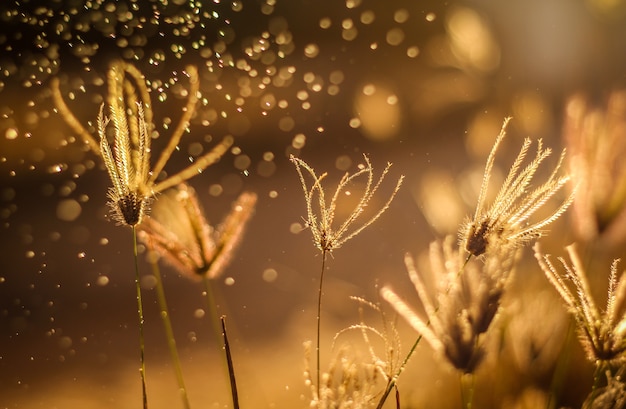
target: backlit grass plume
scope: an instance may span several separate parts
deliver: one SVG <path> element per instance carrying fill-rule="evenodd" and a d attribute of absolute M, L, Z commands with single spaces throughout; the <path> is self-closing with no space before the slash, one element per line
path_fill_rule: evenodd
<path fill-rule="evenodd" d="M 219 159 L 233 143 L 232 137 L 227 137 L 210 151 L 196 160 L 185 169 L 163 180 L 157 181 L 163 169 L 187 128 L 196 108 L 199 92 L 199 79 L 197 69 L 189 65 L 185 72 L 189 79 L 190 89 L 188 93 L 189 97 L 178 126 L 174 130 L 166 146 L 159 156 L 154 167 L 150 170 L 151 141 L 155 128 L 149 92 L 143 76 L 133 65 L 119 61 L 113 64 L 107 73 L 108 91 L 106 102 L 110 116 L 106 116 L 104 104 L 101 108 L 97 123 L 99 141 L 96 141 L 75 117 L 62 98 L 57 77 L 52 82 L 53 96 L 58 110 L 66 121 L 94 152 L 102 156 L 113 185 L 109 192 L 109 198 L 115 219 L 122 224 L 133 226 L 140 223 L 152 196 L 168 188 L 176 185 L 196 175 Z M 109 142 L 108 137 L 109 123 L 112 123 L 113 148 Z"/>
<path fill-rule="evenodd" d="M 244 191 L 233 204 L 231 210 L 220 225 L 214 226 L 207 221 L 194 188 L 183 183 L 164 192 L 155 203 L 152 212 L 139 227 L 139 236 L 149 249 L 159 255 L 182 275 L 190 279 L 203 282 L 206 305 L 220 351 L 226 343 L 225 326 L 223 319 L 220 323 L 210 281 L 216 279 L 223 273 L 242 238 L 246 226 L 253 213 L 257 198 L 256 194 Z M 153 258 L 153 268 L 157 282 L 157 289 L 162 295 L 161 303 L 165 318 L 168 314 L 157 261 Z M 234 404 L 238 405 L 234 376 L 228 350 L 225 350 L 230 377 Z M 178 362 L 176 349 L 170 322 L 165 323 L 173 359 Z M 219 340 L 224 336 L 224 344 Z M 179 382 L 182 386 L 182 374 Z"/>
<path fill-rule="evenodd" d="M 486 203 L 489 184 L 497 150 L 506 133 L 506 126 L 511 118 L 506 118 L 487 160 L 476 209 L 473 218 L 465 222 L 459 233 L 463 247 L 470 255 L 480 256 L 492 248 L 504 246 L 515 246 L 541 236 L 543 228 L 558 218 L 573 201 L 573 193 L 551 214 L 538 221 L 530 222 L 530 218 L 545 205 L 548 200 L 563 188 L 570 177 L 558 175 L 566 151 L 563 151 L 555 168 L 544 183 L 531 189 L 531 183 L 542 162 L 551 155 L 551 148 L 543 148 L 542 140 L 538 141 L 535 157 L 523 169 L 522 166 L 532 142 L 526 138 L 519 153 L 493 202 L 490 206 Z"/>
<path fill-rule="evenodd" d="M 398 179 L 392 192 L 384 204 L 370 216 L 363 220 L 364 213 L 391 167 L 389 162 L 376 182 L 373 168 L 367 155 L 364 155 L 365 166 L 361 166 L 358 171 L 352 174 L 347 173 L 342 177 L 329 200 L 322 182 L 326 178 L 327 173 L 317 175 L 313 168 L 301 159 L 291 156 L 291 160 L 296 167 L 304 194 L 307 211 L 306 225 L 311 231 L 315 245 L 322 253 L 322 263 L 318 293 L 316 354 L 317 358 L 317 385 L 320 386 L 320 330 L 321 304 L 326 255 L 357 235 L 380 217 L 388 208 L 402 184 L 403 176 Z M 350 195 L 354 192 L 348 190 L 353 183 L 365 177 L 365 186 L 345 220 L 341 223 L 335 220 L 339 200 L 345 195 Z M 306 180 L 310 178 L 310 184 Z"/>
<path fill-rule="evenodd" d="M 376 220 L 386 211 L 402 183 L 403 175 L 399 178 L 392 193 L 386 202 L 376 213 L 365 220 L 361 220 L 365 210 L 383 181 L 392 164 L 388 163 L 378 180 L 374 184 L 374 171 L 367 155 L 364 155 L 365 165 L 353 174 L 346 173 L 339 182 L 334 192 L 328 201 L 322 182 L 328 173 L 317 175 L 312 167 L 301 159 L 291 156 L 291 160 L 295 165 L 303 188 L 307 210 L 306 225 L 311 231 L 315 246 L 324 253 L 331 252 L 361 232 Z M 366 184 L 355 206 L 344 221 L 336 223 L 335 217 L 338 202 L 343 194 L 350 194 L 348 188 L 356 179 L 366 177 Z M 309 186 L 306 180 L 309 176 L 312 182 Z"/>
<path fill-rule="evenodd" d="M 617 244 L 622 242 L 626 236 L 626 162 L 624 158 L 626 151 L 626 89 L 611 92 L 605 104 L 596 107 L 589 99 L 582 95 L 575 95 L 568 100 L 565 111 L 563 138 L 568 150 L 568 169 L 578 187 L 576 197 L 572 205 L 573 216 L 572 221 L 579 238 L 588 241 L 598 239 L 607 244 Z"/>
<path fill-rule="evenodd" d="M 511 277 L 515 258 L 515 250 L 508 248 L 491 254 L 482 261 L 466 262 L 462 250 L 453 247 L 453 241 L 450 237 L 442 243 L 436 242 L 431 243 L 429 252 L 431 269 L 431 282 L 436 284 L 435 288 L 430 288 L 423 274 L 418 271 L 411 256 L 407 254 L 405 258 L 406 267 L 425 314 L 423 318 L 388 286 L 381 288 L 381 294 L 411 326 L 427 340 L 434 350 L 441 354 L 452 366 L 464 373 L 472 373 L 484 358 L 483 336 L 488 330 L 499 309 L 504 291 Z"/>
<path fill-rule="evenodd" d="M 557 258 L 562 268 L 558 268 L 552 262 L 549 256 L 542 253 L 538 242 L 534 247 L 536 259 L 549 281 L 555 288 L 565 303 L 570 314 L 574 317 L 578 331 L 579 339 L 585 350 L 588 360 L 595 363 L 599 370 L 604 364 L 622 364 L 626 362 L 626 274 L 622 273 L 618 278 L 618 265 L 619 259 L 614 260 L 611 266 L 606 306 L 604 310 L 598 308 L 593 298 L 591 289 L 587 280 L 587 275 L 574 245 L 567 246 L 566 250 L 571 261 L 571 265 L 562 257 Z"/>
<path fill-rule="evenodd" d="M 180 273 L 189 278 L 198 281 L 203 277 L 214 279 L 220 276 L 229 262 L 243 235 L 246 226 L 253 212 L 257 197 L 255 193 L 243 192 L 233 204 L 231 210 L 220 225 L 214 226 L 207 221 L 194 189 L 186 184 L 180 184 L 175 188 L 168 190 L 155 202 L 152 216 L 148 216 L 139 227 L 139 236 L 146 246 L 160 255 Z"/>

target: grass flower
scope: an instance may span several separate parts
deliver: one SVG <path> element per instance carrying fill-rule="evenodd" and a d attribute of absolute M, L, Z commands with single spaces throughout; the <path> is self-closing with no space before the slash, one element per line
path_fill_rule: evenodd
<path fill-rule="evenodd" d="M 246 226 L 253 213 L 257 198 L 256 194 L 248 192 L 242 193 L 233 204 L 231 210 L 220 225 L 214 227 L 207 221 L 194 189 L 184 183 L 164 192 L 154 204 L 152 213 L 139 227 L 139 237 L 151 251 L 159 255 L 185 277 L 203 282 L 205 299 L 218 347 L 226 352 L 226 361 L 233 397 L 233 404 L 238 408 L 238 399 L 228 344 L 226 336 L 224 318 L 219 318 L 210 282 L 220 276 L 228 264 L 242 238 Z M 173 334 L 169 321 L 162 283 L 157 263 L 153 259 L 153 268 L 162 307 L 162 317 L 166 318 L 165 324 L 173 360 L 178 361 Z M 178 368 L 179 384 L 182 384 L 182 376 Z"/>
<path fill-rule="evenodd" d="M 399 178 L 392 193 L 386 202 L 375 214 L 364 221 L 360 221 L 365 210 L 383 181 L 391 166 L 389 162 L 376 183 L 374 183 L 374 171 L 367 155 L 364 155 L 365 165 L 353 174 L 346 173 L 341 179 L 329 202 L 321 182 L 328 175 L 324 173 L 318 176 L 312 167 L 301 159 L 291 156 L 291 160 L 295 165 L 303 188 L 307 210 L 306 225 L 311 230 L 316 247 L 324 253 L 331 252 L 336 249 L 368 227 L 386 211 L 394 198 L 402 183 L 403 175 Z M 361 195 L 356 204 L 345 220 L 337 225 L 335 219 L 338 203 L 342 194 L 348 193 L 348 188 L 356 179 L 366 177 L 366 183 Z M 305 177 L 305 172 L 312 178 L 312 185 L 308 184 Z"/>
<path fill-rule="evenodd" d="M 213 226 L 207 221 L 194 189 L 186 184 L 182 184 L 165 192 L 154 204 L 152 215 L 147 217 L 139 228 L 139 236 L 149 249 L 156 252 L 184 276 L 199 281 L 203 277 L 214 279 L 220 276 L 229 262 L 243 235 L 246 226 L 253 212 L 257 197 L 255 193 L 243 192 L 234 203 L 230 212 L 219 226 Z"/>
<path fill-rule="evenodd" d="M 381 294 L 411 326 L 427 340 L 434 350 L 440 354 L 455 368 L 463 373 L 472 373 L 481 362 L 485 353 L 483 339 L 500 308 L 501 300 L 506 286 L 512 274 L 515 252 L 511 248 L 491 253 L 484 261 L 466 262 L 462 251 L 453 247 L 453 239 L 449 238 L 442 244 L 434 241 L 430 247 L 430 259 L 432 278 L 438 284 L 436 289 L 430 290 L 424 277 L 418 272 L 410 255 L 405 256 L 405 264 L 426 316 L 422 317 L 417 313 L 389 287 L 382 287 Z M 458 274 L 462 269 L 464 274 Z"/>
<path fill-rule="evenodd" d="M 617 270 L 619 259 L 614 260 L 611 267 L 606 308 L 603 312 L 596 305 L 582 264 L 574 245 L 565 247 L 572 264 L 559 256 L 558 260 L 564 269 L 561 273 L 552 262 L 549 256 L 542 253 L 539 244 L 534 244 L 535 257 L 549 281 L 556 289 L 565 303 L 570 314 L 574 317 L 577 327 L 579 339 L 587 354 L 587 358 L 599 368 L 604 364 L 621 364 L 625 363 L 626 339 L 626 275 L 622 274 L 619 278 Z"/>
<path fill-rule="evenodd" d="M 614 244 L 622 242 L 626 231 L 626 164 L 623 159 L 626 152 L 626 90 L 612 92 L 604 107 L 594 107 L 581 95 L 572 96 L 567 103 L 563 135 L 568 151 L 569 172 L 578 186 L 577 194 L 572 206 L 573 214 L 573 224 L 580 238 L 587 241 L 599 238 L 605 243 Z"/>
<path fill-rule="evenodd" d="M 228 137 L 185 169 L 162 180 L 157 180 L 188 126 L 198 103 L 199 81 L 197 69 L 190 65 L 186 69 L 190 84 L 189 98 L 180 121 L 153 168 L 150 170 L 151 141 L 155 128 L 153 121 L 152 106 L 144 77 L 134 66 L 124 62 L 115 62 L 107 73 L 108 87 L 107 104 L 111 117 L 106 116 L 102 106 L 97 121 L 99 140 L 98 143 L 75 117 L 62 98 L 58 78 L 52 81 L 53 96 L 58 110 L 66 121 L 94 152 L 102 156 L 113 186 L 109 191 L 110 203 L 115 219 L 122 224 L 134 226 L 140 223 L 152 196 L 192 177 L 217 161 L 233 143 L 233 139 Z M 107 132 L 109 122 L 113 124 L 113 149 L 109 144 Z"/>
<path fill-rule="evenodd" d="M 460 238 L 463 246 L 470 256 L 480 256 L 491 249 L 506 246 L 515 246 L 541 236 L 543 228 L 558 218 L 567 208 L 573 200 L 573 193 L 553 212 L 539 221 L 529 222 L 530 218 L 569 181 L 569 176 L 559 176 L 559 172 L 565 153 L 563 152 L 555 168 L 544 183 L 530 190 L 530 185 L 542 162 L 551 155 L 551 148 L 544 149 L 541 140 L 538 141 L 536 155 L 523 169 L 522 165 L 532 143 L 530 139 L 525 139 L 521 149 L 491 206 L 486 203 L 488 189 L 497 150 L 506 133 L 506 126 L 511 118 L 506 118 L 487 160 L 476 209 L 472 219 L 465 222 L 460 231 Z"/>
<path fill-rule="evenodd" d="M 322 252 L 322 261 L 318 293 L 317 316 L 317 341 L 316 345 L 317 365 L 317 385 L 320 386 L 320 338 L 321 304 L 326 255 L 338 248 L 346 242 L 357 235 L 380 217 L 388 208 L 402 184 L 403 176 L 399 178 L 390 196 L 380 209 L 363 221 L 362 215 L 380 186 L 389 170 L 391 163 L 387 165 L 376 182 L 374 182 L 374 171 L 367 155 L 364 155 L 365 165 L 353 174 L 346 173 L 340 180 L 329 202 L 322 183 L 327 174 L 326 172 L 318 176 L 312 167 L 302 160 L 293 156 L 290 159 L 296 167 L 304 194 L 307 211 L 306 225 L 311 230 L 315 246 Z M 350 195 L 348 189 L 351 184 L 363 176 L 367 180 L 361 195 L 345 220 L 338 225 L 334 223 L 339 200 L 342 195 Z M 307 184 L 306 173 L 312 180 L 311 185 Z"/>
<path fill-rule="evenodd" d="M 311 372 L 309 367 L 310 351 L 310 342 L 306 342 L 305 347 L 305 382 L 311 389 L 312 398 L 309 406 L 318 409 L 361 409 L 374 408 L 376 403 L 377 387 L 379 372 L 375 365 L 362 361 L 349 346 L 342 346 L 329 365 L 329 370 L 323 374 L 321 386 L 317 387 L 311 378 Z"/>

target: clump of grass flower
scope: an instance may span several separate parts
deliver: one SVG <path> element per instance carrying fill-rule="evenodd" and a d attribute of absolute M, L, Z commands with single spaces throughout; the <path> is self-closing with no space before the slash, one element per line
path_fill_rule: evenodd
<path fill-rule="evenodd" d="M 351 299 L 359 303 L 359 311 L 360 321 L 356 324 L 351 325 L 337 333 L 333 341 L 333 347 L 341 335 L 351 331 L 360 331 L 364 343 L 369 353 L 371 363 L 378 371 L 382 379 L 386 382 L 385 391 L 388 394 L 395 386 L 399 370 L 402 364 L 400 359 L 401 347 L 400 335 L 397 328 L 395 320 L 390 320 L 378 301 L 376 304 L 360 297 L 352 296 Z M 382 330 L 367 323 L 366 323 L 364 315 L 364 306 L 378 313 Z M 378 353 L 372 338 L 373 337 L 383 344 L 384 355 Z M 396 389 L 396 395 L 397 403 L 399 406 L 399 396 Z"/>
<path fill-rule="evenodd" d="M 514 161 L 505 180 L 490 207 L 486 202 L 489 184 L 497 150 L 506 134 L 506 127 L 511 118 L 506 118 L 487 160 L 474 216 L 466 221 L 460 231 L 459 235 L 463 246 L 470 256 L 481 256 L 491 248 L 498 248 L 504 246 L 517 246 L 542 235 L 542 229 L 557 219 L 573 201 L 573 193 L 551 214 L 536 222 L 528 221 L 553 196 L 564 187 L 570 176 L 559 176 L 559 171 L 566 151 L 563 151 L 557 165 L 544 183 L 530 190 L 530 185 L 542 162 L 551 155 L 551 148 L 544 149 L 541 140 L 538 141 L 536 155 L 523 169 L 522 166 L 532 142 L 526 138 L 518 155 Z"/>
<path fill-rule="evenodd" d="M 242 238 L 246 225 L 253 213 L 257 198 L 256 194 L 244 191 L 234 202 L 230 211 L 221 224 L 213 226 L 207 220 L 194 188 L 186 184 L 181 184 L 164 193 L 154 205 L 153 214 L 147 217 L 139 228 L 140 237 L 150 249 L 156 252 L 184 276 L 196 281 L 207 279 L 211 280 L 219 277 L 225 269 Z"/>
<path fill-rule="evenodd" d="M 68 107 L 62 97 L 58 78 L 52 79 L 52 94 L 58 110 L 66 121 L 73 129 L 95 153 L 101 155 L 113 185 L 108 194 L 109 204 L 113 211 L 114 218 L 121 224 L 132 227 L 136 293 L 138 308 L 140 340 L 140 370 L 142 385 L 143 407 L 148 408 L 146 387 L 143 326 L 144 322 L 137 249 L 137 237 L 136 226 L 141 223 L 146 213 L 149 203 L 154 195 L 197 174 L 218 160 L 233 143 L 232 138 L 228 137 L 206 154 L 185 169 L 160 181 L 156 181 L 186 130 L 195 111 L 198 100 L 199 80 L 197 69 L 192 66 L 187 67 L 190 88 L 188 101 L 183 111 L 182 118 L 155 164 L 154 168 L 150 169 L 151 141 L 155 128 L 153 121 L 152 105 L 145 79 L 141 73 L 131 64 L 120 61 L 113 63 L 107 73 L 108 89 L 106 100 L 111 116 L 107 118 L 104 113 L 104 103 L 101 107 L 97 122 L 98 143 L 81 124 Z M 113 124 L 113 149 L 109 144 L 107 132 L 109 123 Z"/>
<path fill-rule="evenodd" d="M 162 257 L 182 275 L 193 280 L 202 280 L 205 289 L 204 294 L 216 337 L 220 346 L 220 333 L 224 338 L 224 348 L 228 348 L 224 318 L 219 321 L 210 281 L 219 277 L 225 269 L 242 238 L 247 223 L 252 215 L 257 198 L 256 194 L 244 191 L 233 204 L 230 212 L 219 226 L 213 227 L 206 219 L 195 190 L 187 184 L 181 184 L 176 187 L 168 190 L 156 201 L 152 212 L 139 227 L 139 236 L 148 249 Z M 153 258 L 153 269 L 157 282 L 164 317 L 167 318 L 167 309 L 157 261 Z M 238 400 L 229 348 L 225 349 L 233 396 L 233 405 L 238 408 Z M 170 322 L 168 318 L 164 322 L 170 345 L 170 350 L 175 362 L 179 361 Z M 184 387 L 179 362 L 177 369 L 180 388 Z"/>
<path fill-rule="evenodd" d="M 601 106 L 595 106 L 581 94 L 575 95 L 568 100 L 565 111 L 563 137 L 569 153 L 568 158 L 569 171 L 578 186 L 576 197 L 572 206 L 573 214 L 573 225 L 580 239 L 587 241 L 598 239 L 603 243 L 615 245 L 623 242 L 626 233 L 626 164 L 623 159 L 626 152 L 626 90 L 612 91 L 606 103 Z"/>
<path fill-rule="evenodd" d="M 353 174 L 346 173 L 340 180 L 329 201 L 322 183 L 328 173 L 317 175 L 313 168 L 301 159 L 291 156 L 291 160 L 296 167 L 303 190 L 307 210 L 306 225 L 312 233 L 314 244 L 322 252 L 322 262 L 318 294 L 317 315 L 317 340 L 316 345 L 317 367 L 317 384 L 320 388 L 320 336 L 321 304 L 326 257 L 329 253 L 338 248 L 376 221 L 388 208 L 402 184 L 403 176 L 398 179 L 392 192 L 382 207 L 372 215 L 362 219 L 367 207 L 377 191 L 391 167 L 389 162 L 376 182 L 374 180 L 374 170 L 367 155 L 364 155 L 365 165 Z M 336 224 L 335 216 L 340 198 L 343 194 L 347 194 L 350 185 L 360 178 L 366 178 L 365 186 L 360 196 L 344 221 Z M 306 183 L 310 177 L 312 183 Z"/>
<path fill-rule="evenodd" d="M 453 247 L 453 237 L 448 237 L 443 243 L 433 242 L 430 247 L 431 282 L 437 283 L 435 288 L 429 288 L 424 277 L 417 269 L 411 256 L 407 254 L 405 258 L 406 267 L 426 316 L 422 317 L 388 286 L 381 288 L 381 294 L 410 325 L 415 330 L 428 341 L 432 348 L 460 373 L 462 382 L 470 381 L 462 390 L 467 388 L 468 394 L 462 397 L 467 408 L 471 408 L 473 388 L 473 374 L 485 356 L 485 338 L 490 327 L 499 310 L 505 289 L 511 278 L 517 251 L 511 247 L 492 249 L 483 260 L 467 261 L 463 250 Z"/>
<path fill-rule="evenodd" d="M 574 318 L 578 331 L 579 339 L 585 350 L 588 360 L 595 363 L 597 372 L 607 366 L 622 365 L 626 362 L 626 275 L 622 274 L 618 279 L 618 266 L 619 258 L 613 261 L 610 272 L 606 307 L 604 311 L 598 308 L 593 298 L 591 289 L 587 279 L 587 275 L 574 245 L 567 246 L 566 250 L 571 261 L 571 265 L 562 257 L 557 258 L 562 267 L 562 272 L 552 262 L 549 255 L 543 255 L 538 242 L 534 247 L 536 258 L 542 270 L 550 282 L 555 288 L 565 303 L 569 312 Z"/>
<path fill-rule="evenodd" d="M 311 345 L 308 341 L 305 345 L 305 382 L 311 389 L 312 398 L 310 407 L 318 409 L 363 409 L 375 407 L 377 390 L 377 384 L 380 373 L 376 365 L 362 361 L 349 346 L 342 346 L 330 363 L 328 371 L 322 375 L 321 383 L 316 386 L 311 378 L 311 372 L 309 366 L 309 362 Z"/>

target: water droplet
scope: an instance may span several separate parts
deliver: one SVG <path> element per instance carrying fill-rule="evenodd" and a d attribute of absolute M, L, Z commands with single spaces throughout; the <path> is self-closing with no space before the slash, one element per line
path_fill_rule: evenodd
<path fill-rule="evenodd" d="M 277 279 L 278 275 L 278 272 L 274 269 L 272 268 L 268 268 L 263 271 L 262 276 L 263 280 L 269 283 L 273 282 Z"/>
<path fill-rule="evenodd" d="M 68 221 L 68 222 L 76 220 L 80 214 L 82 209 L 80 204 L 76 200 L 72 199 L 66 199 L 59 202 L 57 206 L 56 212 L 57 218 L 63 221 Z"/>
<path fill-rule="evenodd" d="M 99 286 L 105 286 L 109 283 L 109 279 L 108 276 L 104 275 L 97 277 L 96 284 Z"/>

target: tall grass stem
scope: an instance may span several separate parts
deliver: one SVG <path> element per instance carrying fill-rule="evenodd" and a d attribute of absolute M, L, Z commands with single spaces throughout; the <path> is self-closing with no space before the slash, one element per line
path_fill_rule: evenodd
<path fill-rule="evenodd" d="M 233 362 L 228 339 L 227 334 L 225 322 L 225 316 L 221 316 L 220 318 L 223 338 L 223 342 L 226 360 L 228 368 L 233 404 L 234 409 L 239 409 L 239 405 L 237 388 Z"/>
<path fill-rule="evenodd" d="M 327 255 L 327 251 L 323 249 L 322 254 L 322 264 L 321 268 L 319 288 L 318 292 L 317 315 L 317 323 L 316 346 L 316 373 L 317 387 L 318 397 L 320 397 L 321 386 L 320 383 L 320 344 L 321 322 L 321 307 L 323 291 L 323 281 L 325 269 L 325 263 Z"/>
<path fill-rule="evenodd" d="M 139 330 L 140 356 L 140 371 L 142 386 L 142 392 L 143 408 L 147 409 L 148 407 L 146 382 L 145 365 L 145 351 L 144 328 L 144 322 L 143 307 L 141 291 L 139 268 L 138 258 L 137 237 L 137 233 L 135 225 L 132 226 L 133 244 L 133 250 L 135 270 L 136 297 L 138 306 Z"/>
<path fill-rule="evenodd" d="M 190 405 L 182 371 L 182 366 L 178 352 L 168 307 L 162 278 L 158 264 L 155 260 L 151 262 L 153 274 L 156 280 L 157 298 L 160 310 L 160 314 L 162 319 L 167 340 L 169 350 L 174 368 L 180 394 L 184 409 L 190 409 Z"/>

